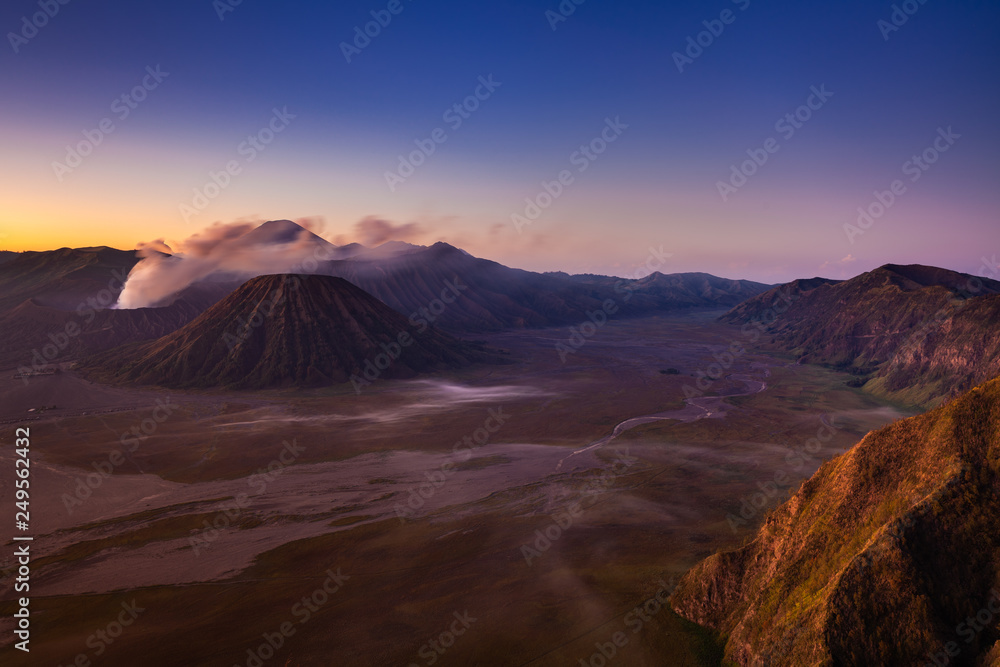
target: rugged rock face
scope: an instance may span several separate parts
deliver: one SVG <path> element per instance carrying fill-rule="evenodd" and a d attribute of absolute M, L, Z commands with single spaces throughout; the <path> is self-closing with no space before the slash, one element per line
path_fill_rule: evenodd
<path fill-rule="evenodd" d="M 713 555 L 688 572 L 671 602 L 680 615 L 727 635 L 726 657 L 739 665 L 971 665 L 995 663 L 1000 637 L 1000 381 L 998 377 L 938 409 L 872 432 L 847 453 L 828 462 L 786 502 L 768 517 L 754 540 L 738 550 Z"/>
<path fill-rule="evenodd" d="M 5 344 L 0 354 L 0 366 L 39 370 L 53 362 L 106 350 L 127 343 L 154 339 L 174 331 L 197 317 L 204 309 L 182 299 L 168 307 L 127 310 L 96 310 L 88 306 L 72 311 L 49 307 L 30 299 L 0 317 L 0 334 Z"/>
<path fill-rule="evenodd" d="M 925 328 L 913 332 L 884 367 L 876 375 L 869 384 L 870 390 L 895 399 L 916 404 L 932 401 L 936 397 L 954 396 L 1000 374 L 1000 295 L 990 295 L 957 303 L 951 308 L 940 312 Z"/>
<path fill-rule="evenodd" d="M 851 371 L 859 376 L 858 384 L 879 395 L 930 407 L 1000 373 L 994 364 L 1000 351 L 997 334 L 1000 329 L 996 300 L 1000 282 L 931 267 L 887 265 L 842 283 L 818 279 L 797 281 L 762 294 L 734 308 L 722 318 L 732 323 L 762 322 L 774 346 L 799 354 L 804 362 L 824 364 Z"/>
<path fill-rule="evenodd" d="M 777 318 L 786 313 L 789 304 L 797 302 L 811 293 L 818 288 L 838 285 L 843 281 L 822 278 L 800 279 L 781 285 L 776 286 L 742 302 L 719 319 L 735 324 L 742 324 L 755 321 L 762 321 L 771 324 L 777 324 Z M 778 307 L 777 313 L 774 308 Z"/>
<path fill-rule="evenodd" d="M 292 386 L 317 386 L 350 381 L 351 376 L 371 380 L 379 378 L 407 378 L 424 371 L 456 367 L 491 358 L 483 349 L 454 339 L 430 328 L 417 327 L 364 291 L 342 279 L 330 276 L 262 276 L 251 280 L 184 327 L 156 341 L 123 347 L 85 360 L 80 369 L 97 379 L 177 387 L 202 387 L 258 388 Z"/>

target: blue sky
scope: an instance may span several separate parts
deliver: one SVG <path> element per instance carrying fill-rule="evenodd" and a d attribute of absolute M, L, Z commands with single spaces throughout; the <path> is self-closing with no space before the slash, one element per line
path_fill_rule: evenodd
<path fill-rule="evenodd" d="M 997 220 L 999 9 L 996 3 L 926 1 L 886 40 L 877 22 L 891 19 L 893 2 L 584 2 L 553 29 L 547 12 L 560 10 L 558 1 L 476 3 L 400 0 L 401 11 L 348 64 L 341 47 L 389 1 L 327 3 L 244 1 L 219 17 L 218 4 L 207 0 L 168 3 L 68 2 L 16 51 L 10 40 L 39 9 L 39 3 L 11 0 L 0 11 L 5 43 L 0 49 L 0 139 L 8 147 L 0 161 L 6 209 L 0 222 L 0 244 L 16 250 L 101 243 L 123 247 L 157 238 L 180 239 L 211 223 L 241 219 L 322 218 L 324 236 L 349 240 L 362 219 L 372 215 L 402 226 L 411 242 L 449 241 L 478 254 L 521 268 L 626 274 L 661 244 L 673 252 L 674 270 L 696 270 L 773 282 L 811 274 L 845 277 L 887 262 L 923 262 L 973 272 L 1000 248 Z M 512 221 L 570 162 L 573 152 L 598 137 L 607 118 L 618 118 L 627 128 L 532 224 L 518 231 Z M 904 162 L 933 145 L 939 127 L 962 136 L 867 230 L 851 239 L 844 228 L 902 173 Z M 107 116 L 114 100 L 141 82 L 148 66 L 170 73 L 72 172 L 58 179 L 53 166 Z M 275 108 L 288 110 L 296 118 L 205 207 L 187 219 L 179 212 L 229 160 L 243 160 L 237 146 L 266 126 Z M 771 136 L 781 147 L 725 202 L 718 184 Z M 437 128 L 447 129 L 447 139 L 394 191 L 385 176 Z M 447 127 L 442 113 L 474 93 L 479 77 L 491 76 L 501 84 L 455 131 Z M 806 102 L 814 85 L 834 93 L 790 139 L 780 137 L 774 123 Z M 674 60 L 707 26 L 723 29 L 681 73 Z"/>

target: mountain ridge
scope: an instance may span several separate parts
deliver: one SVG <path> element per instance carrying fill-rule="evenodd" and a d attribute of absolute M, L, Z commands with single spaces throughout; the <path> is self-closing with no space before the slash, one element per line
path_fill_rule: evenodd
<path fill-rule="evenodd" d="M 950 646 L 960 652 L 945 655 L 946 664 L 971 665 L 988 652 L 999 653 L 1000 629 L 996 623 L 967 637 L 964 619 L 987 606 L 1000 583 L 1000 380 L 996 378 L 939 408 L 871 432 L 851 450 L 827 462 L 786 502 L 769 514 L 754 538 L 740 549 L 716 554 L 698 564 L 683 578 L 670 603 L 681 616 L 727 635 L 726 658 L 738 664 L 801 665 L 924 664 Z M 995 609 L 1000 620 L 1000 594 Z"/>
<path fill-rule="evenodd" d="M 762 323 L 770 346 L 796 354 L 802 362 L 822 364 L 853 373 L 859 377 L 857 384 L 885 398 L 931 407 L 1000 373 L 1000 339 L 997 334 L 996 308 L 989 305 L 1000 292 L 1000 282 L 929 266 L 889 264 L 846 281 L 835 281 L 819 278 L 794 281 L 744 301 L 719 319 L 732 324 Z M 932 344 L 944 350 L 960 346 L 974 359 L 985 360 L 979 367 L 955 363 L 949 367 L 943 355 L 927 347 Z M 779 313 L 770 308 L 780 297 L 788 308 Z M 968 343 L 975 334 L 981 338 L 978 345 Z M 915 349 L 922 340 L 925 346 L 921 352 Z M 963 342 L 953 339 L 960 331 Z M 925 363 L 926 358 L 935 358 L 934 364 Z"/>
<path fill-rule="evenodd" d="M 483 348 L 455 340 L 433 329 L 420 330 L 363 290 L 340 278 L 310 275 L 273 275 L 254 278 L 183 327 L 159 339 L 117 349 L 81 361 L 81 371 L 103 381 L 151 384 L 180 388 L 225 387 L 239 389 L 324 386 L 366 377 L 371 382 L 371 368 L 376 367 L 375 377 L 407 378 L 432 370 L 456 368 L 493 358 Z"/>

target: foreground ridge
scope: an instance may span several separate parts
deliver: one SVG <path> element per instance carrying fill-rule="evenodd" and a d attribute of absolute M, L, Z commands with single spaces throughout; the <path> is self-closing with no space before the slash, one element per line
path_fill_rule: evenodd
<path fill-rule="evenodd" d="M 871 432 L 850 451 L 828 462 L 787 501 L 768 517 L 754 539 L 742 548 L 710 556 L 685 576 L 671 603 L 680 615 L 728 635 L 726 658 L 741 665 L 836 665 L 997 664 L 1000 656 L 1000 381 L 998 377 L 938 409 Z M 986 663 L 975 661 L 988 653 Z"/>

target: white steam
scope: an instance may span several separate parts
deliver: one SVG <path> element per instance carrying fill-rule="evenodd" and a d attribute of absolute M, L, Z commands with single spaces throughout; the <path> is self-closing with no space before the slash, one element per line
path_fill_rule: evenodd
<path fill-rule="evenodd" d="M 216 273 L 235 274 L 242 278 L 279 273 L 305 272 L 309 269 L 315 270 L 315 262 L 330 259 L 337 248 L 294 223 L 282 221 L 261 226 L 256 234 L 250 234 L 257 225 L 248 223 L 216 224 L 178 244 L 173 251 L 162 239 L 146 244 L 140 244 L 138 251 L 142 259 L 131 271 L 118 301 L 117 308 L 128 309 L 158 306 L 194 283 Z"/>

